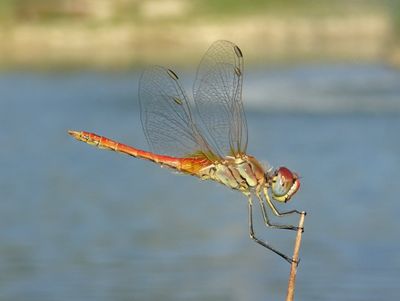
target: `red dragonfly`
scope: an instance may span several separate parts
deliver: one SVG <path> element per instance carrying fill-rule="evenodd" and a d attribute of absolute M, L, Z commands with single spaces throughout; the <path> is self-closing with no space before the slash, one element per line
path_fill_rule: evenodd
<path fill-rule="evenodd" d="M 203 57 L 199 65 L 193 89 L 193 98 L 189 98 L 180 84 L 176 73 L 171 70 L 158 66 L 151 67 L 142 74 L 139 86 L 139 101 L 142 126 L 151 151 L 144 151 L 93 133 L 82 131 L 69 131 L 68 133 L 76 139 L 101 148 L 148 160 L 186 174 L 195 176 L 203 180 L 212 180 L 243 193 L 248 199 L 249 234 L 253 240 L 292 263 L 294 260 L 276 249 L 266 242 L 256 237 L 253 228 L 253 197 L 255 196 L 260 206 L 265 225 L 273 228 L 299 230 L 297 226 L 273 224 L 268 218 L 265 202 L 269 206 L 273 214 L 280 216 L 296 213 L 306 214 L 296 210 L 281 212 L 276 208 L 269 195 L 277 202 L 288 202 L 300 187 L 299 176 L 285 167 L 280 167 L 275 170 L 270 169 L 266 170 L 255 158 L 246 153 L 248 138 L 247 124 L 242 102 L 243 58 L 242 52 L 238 46 L 228 41 L 221 40 L 213 43 Z"/>

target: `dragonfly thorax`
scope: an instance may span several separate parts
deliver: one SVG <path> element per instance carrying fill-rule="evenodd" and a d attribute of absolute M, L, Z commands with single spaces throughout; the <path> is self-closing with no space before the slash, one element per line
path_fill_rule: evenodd
<path fill-rule="evenodd" d="M 217 162 L 203 170 L 201 178 L 206 179 L 210 179 L 216 181 L 229 187 L 244 192 L 248 192 L 254 188 L 266 184 L 265 172 L 262 166 L 255 158 L 246 155 L 238 158 L 230 157 L 226 157 L 224 161 Z"/>

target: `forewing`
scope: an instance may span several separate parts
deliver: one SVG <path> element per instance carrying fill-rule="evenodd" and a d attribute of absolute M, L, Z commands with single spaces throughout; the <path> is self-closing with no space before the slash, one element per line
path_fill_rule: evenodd
<path fill-rule="evenodd" d="M 177 75 L 171 70 L 158 66 L 154 66 L 144 71 L 140 80 L 139 89 L 139 100 L 142 126 L 147 140 L 152 152 L 177 157 L 185 157 L 205 154 L 207 147 L 203 139 L 198 133 L 193 121 L 187 96 L 178 81 Z"/>
<path fill-rule="evenodd" d="M 221 157 L 228 155 L 237 155 L 246 152 L 247 144 L 247 125 L 242 102 L 243 62 L 243 56 L 241 50 L 234 44 L 228 41 L 217 41 L 213 43 L 204 56 L 198 68 L 196 78 L 193 89 L 194 99 L 200 120 L 197 124 L 212 150 Z"/>

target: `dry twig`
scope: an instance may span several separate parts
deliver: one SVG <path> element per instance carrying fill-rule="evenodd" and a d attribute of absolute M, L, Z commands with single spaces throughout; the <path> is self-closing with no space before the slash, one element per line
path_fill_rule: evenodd
<path fill-rule="evenodd" d="M 297 268 L 298 263 L 299 259 L 299 252 L 301 243 L 303 228 L 304 222 L 304 218 L 306 214 L 307 213 L 303 212 L 300 217 L 297 234 L 295 243 L 294 247 L 293 260 L 294 260 L 291 265 L 290 275 L 289 277 L 287 293 L 286 301 L 293 301 L 294 299 L 295 284 Z"/>

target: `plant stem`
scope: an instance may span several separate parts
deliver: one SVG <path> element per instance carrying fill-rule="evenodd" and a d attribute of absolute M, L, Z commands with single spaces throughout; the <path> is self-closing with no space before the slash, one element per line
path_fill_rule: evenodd
<path fill-rule="evenodd" d="M 291 265 L 290 275 L 289 277 L 287 293 L 286 301 L 293 301 L 294 299 L 295 284 L 296 278 L 297 267 L 299 258 L 299 253 L 301 242 L 303 229 L 305 214 L 307 213 L 303 212 L 300 217 L 297 234 L 295 244 L 294 246 L 293 259 L 294 260 Z"/>

